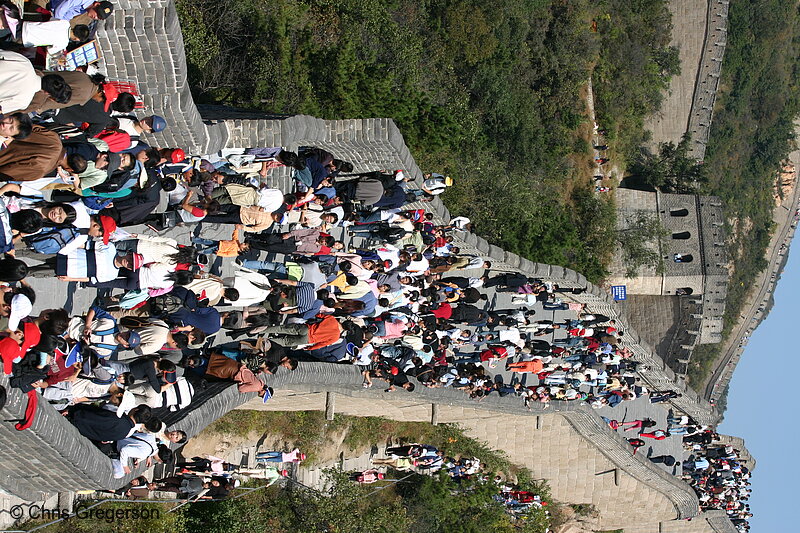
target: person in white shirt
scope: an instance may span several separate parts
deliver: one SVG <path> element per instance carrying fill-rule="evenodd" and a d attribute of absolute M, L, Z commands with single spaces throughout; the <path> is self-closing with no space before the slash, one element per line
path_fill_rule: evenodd
<path fill-rule="evenodd" d="M 20 54 L 5 50 L 0 50 L 0 112 L 7 114 L 24 109 L 30 104 L 34 96 L 42 87 L 42 79 L 37 75 L 31 62 Z"/>
<path fill-rule="evenodd" d="M 6 19 L 9 24 L 9 29 L 15 28 L 22 24 L 20 43 L 27 48 L 38 47 L 48 47 L 48 55 L 56 55 L 65 50 L 71 41 L 81 42 L 87 40 L 90 34 L 88 26 L 81 24 L 71 27 L 70 21 L 57 19 L 41 22 L 22 21 L 10 18 L 6 14 Z"/>
<path fill-rule="evenodd" d="M 129 134 L 131 139 L 131 143 L 128 150 L 135 147 L 139 144 L 139 140 L 142 134 L 157 132 L 161 132 L 166 128 L 167 124 L 166 120 L 162 117 L 157 115 L 153 115 L 145 117 L 140 120 L 132 115 L 127 114 L 114 117 L 119 122 L 119 129 Z"/>
<path fill-rule="evenodd" d="M 121 478 L 131 472 L 130 461 L 133 460 L 133 466 L 135 469 L 143 458 L 147 467 L 151 467 L 154 457 L 157 462 L 167 462 L 171 461 L 173 454 L 169 448 L 157 442 L 156 434 L 147 432 L 136 432 L 124 439 L 119 440 L 116 445 L 119 453 L 119 459 L 113 459 L 112 464 L 115 478 Z M 153 421 L 157 422 L 160 428 L 161 422 L 154 418 Z M 150 427 L 151 423 L 149 421 L 145 426 Z"/>

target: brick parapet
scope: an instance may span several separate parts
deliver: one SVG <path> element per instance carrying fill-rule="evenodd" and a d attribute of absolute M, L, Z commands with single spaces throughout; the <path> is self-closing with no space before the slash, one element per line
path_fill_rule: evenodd
<path fill-rule="evenodd" d="M 729 0 L 708 0 L 708 8 L 703 49 L 694 89 L 687 131 L 692 137 L 690 155 L 698 160 L 703 160 L 709 138 L 711 125 L 713 118 L 713 110 L 716 100 L 722 66 L 727 40 L 727 24 Z"/>
<path fill-rule="evenodd" d="M 314 144 L 330 149 L 342 157 L 358 162 L 355 158 L 372 166 L 368 170 L 379 168 L 403 168 L 406 175 L 420 181 L 423 174 L 404 142 L 403 138 L 394 122 L 389 119 L 371 119 L 330 121 L 304 116 L 296 116 L 277 120 L 225 120 L 220 122 L 228 129 L 228 148 L 241 147 L 278 145 L 293 149 L 306 144 Z M 587 281 L 584 276 L 573 270 L 555 265 L 537 264 L 494 245 L 474 234 L 459 232 L 457 236 L 462 251 L 484 256 L 493 262 L 493 268 L 502 271 L 521 271 L 530 276 L 556 283 L 563 287 L 586 287 L 586 292 L 571 297 L 576 301 L 587 304 L 591 310 L 614 318 L 623 332 L 623 342 L 634 354 L 634 359 L 643 363 L 640 374 L 647 385 L 654 390 L 677 390 L 683 395 L 672 402 L 678 408 L 702 423 L 712 423 L 716 418 L 713 407 L 676 375 L 630 325 L 606 290 Z M 438 221 L 449 222 L 450 213 L 438 197 L 431 202 L 417 205 L 434 213 Z"/>
<path fill-rule="evenodd" d="M 520 416 L 531 417 L 554 414 L 563 415 L 577 432 L 618 468 L 667 497 L 674 506 L 676 519 L 690 518 L 699 515 L 699 505 L 693 490 L 686 484 L 655 466 L 644 457 L 632 455 L 630 447 L 623 436 L 610 430 L 603 420 L 588 407 L 575 402 L 552 402 L 549 407 L 534 403 L 529 411 L 516 397 L 489 396 L 482 399 L 480 403 L 470 399 L 461 391 L 449 388 L 430 388 L 419 386 L 411 396 L 403 392 L 385 393 L 378 388 L 363 389 L 360 371 L 351 366 L 304 362 L 293 372 L 283 369 L 265 381 L 280 394 L 286 390 L 309 393 L 332 392 L 338 395 L 397 403 L 398 408 L 417 407 L 422 410 L 419 419 L 424 421 L 429 415 L 430 404 L 438 404 L 440 413 L 450 407 L 457 409 L 477 409 L 505 416 Z M 261 401 L 253 394 L 240 394 L 235 387 L 216 385 L 214 389 L 203 393 L 198 403 L 184 410 L 165 417 L 171 428 L 181 429 L 194 436 L 226 412 L 235 408 L 257 407 Z M 324 409 L 324 403 L 319 403 L 319 410 Z"/>
<path fill-rule="evenodd" d="M 736 528 L 728 517 L 726 512 L 722 510 L 713 510 L 704 512 L 703 515 L 707 522 L 715 533 L 739 533 L 739 530 Z"/>
<path fill-rule="evenodd" d="M 113 485 L 110 459 L 99 451 L 90 441 L 82 437 L 71 423 L 51 406 L 41 395 L 36 395 L 38 404 L 31 428 L 18 432 L 12 423 L 23 418 L 29 397 L 18 389 L 9 387 L 7 377 L 0 377 L 0 384 L 7 389 L 7 401 L 0 414 L 4 423 L 0 424 L 0 463 L 3 467 L 0 488 L 21 498 L 31 501 L 45 500 L 47 494 L 69 491 L 79 488 L 108 487 Z"/>
<path fill-rule="evenodd" d="M 191 96 L 186 79 L 186 65 L 177 13 L 171 0 L 121 0 L 115 13 L 103 26 L 98 37 L 105 56 L 110 79 L 136 80 L 150 112 L 162 115 L 169 121 L 169 129 L 154 136 L 152 143 L 157 146 L 179 146 L 194 153 L 209 153 L 226 146 L 280 145 L 295 148 L 302 144 L 326 145 L 359 156 L 360 161 L 389 168 L 401 168 L 418 180 L 422 175 L 394 121 L 385 118 L 328 121 L 306 116 L 255 118 L 240 111 L 237 119 L 206 108 L 205 122 Z M 19 465 L 20 472 L 0 483 L 8 491 L 29 496 L 43 486 L 57 490 L 67 490 L 80 486 L 109 488 L 122 484 L 111 478 L 110 461 L 98 451 L 50 406 L 40 399 L 42 404 L 33 427 L 25 432 L 15 432 L 9 425 L 0 429 L 0 439 L 8 439 L 8 446 L 4 446 L 4 464 L 12 469 Z M 586 286 L 586 292 L 578 297 L 597 312 L 618 317 L 613 301 L 603 289 L 585 281 L 584 277 L 569 269 L 535 263 L 503 250 L 472 234 L 465 234 L 462 240 L 464 250 L 480 253 L 491 259 L 499 270 L 522 270 L 533 276 L 569 287 Z M 193 435 L 250 396 L 238 394 L 235 388 L 213 386 L 189 409 L 164 416 L 172 424 Z M 622 320 L 626 344 L 646 366 L 643 377 L 650 386 L 658 389 L 675 388 L 674 375 Z M 328 382 L 331 389 L 341 387 L 353 394 L 361 393 L 360 378 L 355 373 L 340 384 L 324 377 L 342 379 L 340 367 L 332 364 L 306 369 L 305 365 L 291 376 L 295 380 L 307 379 L 312 383 Z M 707 420 L 708 405 L 696 400 L 696 394 L 689 390 L 675 405 L 700 421 Z M 667 492 L 678 490 L 674 478 L 667 481 L 641 460 L 628 464 L 639 476 L 664 485 Z M 460 393 L 458 398 L 449 391 L 419 388 L 421 396 L 437 403 L 473 403 Z M 526 414 L 519 402 L 508 398 L 488 398 L 481 404 L 482 408 Z M 24 407 L 19 391 L 9 389 L 9 402 L 5 409 L 11 418 L 19 417 Z M 441 221 L 449 221 L 450 213 L 437 198 L 423 207 L 435 212 Z M 550 409 L 562 413 L 579 412 L 577 404 L 554 402 Z M 678 517 L 689 516 L 691 504 L 674 495 Z M 578 425 L 599 424 L 597 416 L 584 413 L 571 417 L 585 419 Z M 616 456 L 628 447 L 623 442 L 608 443 Z M 24 477 L 29 469 L 37 469 L 35 485 Z M 26 450 L 37 450 L 37 458 L 22 457 Z M 606 429 L 606 438 L 614 439 Z"/>

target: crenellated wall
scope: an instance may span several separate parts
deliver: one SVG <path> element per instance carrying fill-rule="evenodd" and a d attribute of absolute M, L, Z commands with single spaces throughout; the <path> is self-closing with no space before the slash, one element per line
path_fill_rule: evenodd
<path fill-rule="evenodd" d="M 282 372 L 271 378 L 278 394 L 268 407 L 295 408 L 301 400 L 318 404 L 330 391 L 336 395 L 338 410 L 355 414 L 374 413 L 372 406 L 383 405 L 386 417 L 404 414 L 429 421 L 434 403 L 440 421 L 465 419 L 492 421 L 495 435 L 508 434 L 512 423 L 521 431 L 529 431 L 533 446 L 549 427 L 565 452 L 558 468 L 570 469 L 563 486 L 564 499 L 582 483 L 583 497 L 601 507 L 613 501 L 627 502 L 617 515 L 607 506 L 609 526 L 641 518 L 637 513 L 652 512 L 655 521 L 689 518 L 698 514 L 698 502 L 690 487 L 658 469 L 644 458 L 633 456 L 623 438 L 610 431 L 594 412 L 575 403 L 552 402 L 547 410 L 537 405 L 528 412 L 517 398 L 487 398 L 477 404 L 457 390 L 419 388 L 413 395 L 362 389 L 360 375 L 351 366 L 305 363 L 295 373 Z M 363 168 L 402 168 L 415 179 L 422 175 L 393 120 L 381 118 L 328 121 L 306 116 L 274 116 L 259 112 L 207 106 L 198 109 L 190 95 L 181 32 L 172 0 L 117 0 L 115 15 L 105 22 L 98 36 L 110 78 L 136 81 L 149 111 L 165 116 L 170 127 L 148 140 L 158 146 L 178 146 L 197 154 L 213 152 L 225 147 L 284 146 L 292 149 L 307 143 L 322 146 Z M 101 454 L 51 407 L 42 401 L 33 428 L 17 433 L 9 423 L 0 424 L 0 488 L 33 500 L 40 491 L 64 491 L 79 488 L 110 488 L 123 484 L 111 477 L 110 460 Z M 568 287 L 586 287 L 586 292 L 576 297 L 597 312 L 619 318 L 616 305 L 604 289 L 587 282 L 581 274 L 559 266 L 534 263 L 493 245 L 473 234 L 464 234 L 461 249 L 490 258 L 498 270 L 515 270 Z M 712 422 L 716 416 L 709 404 L 687 388 L 624 320 L 619 319 L 625 342 L 642 364 L 642 377 L 653 390 L 675 389 L 684 392 L 674 405 L 702 422 Z M 194 436 L 220 416 L 250 400 L 253 395 L 240 395 L 235 388 L 215 384 L 202 391 L 189 409 L 165 415 L 166 421 Z M 17 390 L 9 389 L 9 402 L 3 410 L 3 420 L 20 418 L 26 399 Z M 449 210 L 439 200 L 425 206 L 444 222 L 450 219 Z M 580 461 L 572 461 L 571 448 L 580 448 Z M 635 494 L 647 494 L 647 505 L 641 505 Z M 477 425 L 468 429 L 479 437 L 481 429 Z M 609 470 L 611 475 L 597 474 Z"/>
<path fill-rule="evenodd" d="M 235 408 L 261 410 L 317 410 L 355 416 L 381 416 L 397 420 L 460 424 L 473 436 L 507 453 L 512 460 L 531 469 L 534 476 L 549 480 L 555 499 L 577 503 L 591 503 L 601 512 L 603 526 L 611 529 L 634 523 L 645 524 L 693 517 L 698 514 L 698 501 L 692 489 L 673 476 L 655 467 L 643 456 L 633 456 L 623 436 L 610 431 L 604 421 L 589 408 L 574 402 L 552 403 L 549 408 L 535 403 L 529 412 L 516 397 L 487 397 L 478 402 L 469 399 L 463 392 L 451 388 L 435 389 L 419 387 L 411 394 L 401 391 L 386 393 L 379 388 L 363 389 L 361 373 L 353 366 L 322 363 L 302 363 L 294 373 L 283 369 L 266 381 L 278 392 L 266 405 L 253 394 L 241 395 L 232 387 L 204 392 L 201 402 L 208 396 L 208 403 L 189 411 L 168 416 L 167 421 L 173 427 L 194 435 L 216 419 L 219 413 Z"/>
<path fill-rule="evenodd" d="M 703 160 L 713 118 L 713 111 L 727 39 L 728 0 L 671 0 L 669 4 L 673 28 L 671 45 L 678 48 L 682 71 L 672 79 L 660 110 L 646 122 L 645 127 L 652 132 L 651 148 L 655 149 L 660 142 L 679 142 L 684 134 L 688 132 L 693 136 L 689 154 L 699 160 Z"/>

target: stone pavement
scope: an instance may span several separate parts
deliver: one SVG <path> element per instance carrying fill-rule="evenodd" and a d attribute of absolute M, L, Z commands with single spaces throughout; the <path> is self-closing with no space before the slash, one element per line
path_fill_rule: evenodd
<path fill-rule="evenodd" d="M 670 339 L 679 317 L 679 306 L 678 297 L 673 296 L 629 294 L 626 300 L 619 303 L 630 324 L 650 345 L 654 346 L 657 354 L 664 360 L 668 360 Z"/>
<path fill-rule="evenodd" d="M 296 466 L 291 473 L 292 479 L 308 487 L 319 490 L 324 490 L 327 479 L 324 470 L 331 468 L 342 470 L 344 472 L 360 472 L 374 468 L 377 468 L 381 473 L 386 473 L 387 469 L 385 466 L 378 467 L 372 464 L 371 459 L 374 457 L 386 457 L 385 451 L 386 445 L 382 444 L 369 451 L 365 451 L 353 457 L 344 457 L 343 453 L 339 459 L 335 461 L 317 465 L 306 465 L 302 463 Z M 375 488 L 379 488 L 383 484 L 379 485 L 375 484 Z M 406 474 L 402 474 L 397 477 L 401 477 Z"/>
<path fill-rule="evenodd" d="M 190 94 L 182 38 L 173 0 L 120 0 L 114 16 L 105 21 L 98 36 L 106 61 L 109 76 L 113 79 L 137 80 L 148 110 L 166 117 L 171 127 L 147 140 L 157 146 L 179 146 L 194 154 L 214 152 L 224 147 L 283 146 L 292 150 L 303 144 L 319 145 L 356 163 L 370 162 L 373 168 L 404 168 L 407 175 L 418 179 L 422 174 L 403 140 L 401 132 L 390 119 L 358 119 L 327 121 L 306 116 L 277 116 L 262 112 L 233 109 L 216 106 L 195 106 Z M 565 287 L 585 286 L 587 290 L 581 300 L 591 304 L 599 312 L 613 317 L 619 314 L 615 304 L 604 288 L 588 283 L 579 273 L 557 266 L 536 264 L 494 246 L 477 236 L 469 234 L 465 236 L 461 248 L 488 257 L 504 269 L 525 271 L 536 277 L 556 282 Z M 651 387 L 659 389 L 676 389 L 684 393 L 674 404 L 700 421 L 713 420 L 712 407 L 677 377 L 627 323 L 622 319 L 620 323 L 625 331 L 625 343 L 635 354 L 635 359 L 643 362 L 643 377 Z M 450 220 L 449 211 L 438 200 L 425 206 L 443 220 Z"/>
<path fill-rule="evenodd" d="M 671 45 L 679 49 L 681 71 L 679 75 L 673 76 L 660 111 L 645 123 L 645 127 L 653 133 L 651 147 L 655 148 L 661 142 L 679 142 L 684 133 L 691 132 L 692 139 L 690 155 L 699 160 L 703 159 L 708 140 L 727 37 L 728 0 L 673 0 L 668 3 L 672 18 L 673 31 Z"/>
<path fill-rule="evenodd" d="M 264 120 L 265 116 L 226 119 L 223 112 L 210 124 L 203 124 L 188 92 L 180 31 L 171 1 L 121 0 L 118 12 L 106 23 L 101 38 L 112 78 L 138 80 L 150 110 L 169 115 L 171 127 L 158 137 L 155 144 L 182 146 L 197 154 L 212 147 L 281 145 L 291 149 L 306 143 L 319 144 L 356 163 L 357 169 L 403 168 L 416 178 L 420 173 L 392 120 L 385 119 L 327 121 L 306 117 Z M 113 486 L 106 469 L 96 467 L 105 460 L 93 450 L 74 449 L 75 430 L 43 406 L 32 429 L 23 435 L 36 442 L 41 458 L 61 461 L 58 476 L 45 468 L 39 469 L 42 482 L 15 482 L 21 492 L 32 488 L 60 490 L 84 484 L 94 486 Z M 696 513 L 696 500 L 687 488 L 653 469 L 645 459 L 633 458 L 623 441 L 598 423 L 597 418 L 578 411 L 578 405 L 551 405 L 551 411 L 576 412 L 575 417 L 592 426 L 591 433 L 585 429 L 582 435 L 592 434 L 592 442 L 605 442 L 598 453 L 649 487 L 654 486 L 654 497 L 672 501 L 668 505 L 662 501 L 660 509 L 672 508 L 672 517 L 686 517 Z M 491 245 L 471 233 L 463 236 L 463 250 L 489 257 L 502 269 L 521 271 L 568 286 L 587 286 L 587 291 L 581 298 L 594 310 L 613 316 L 617 315 L 614 305 L 604 290 L 587 283 L 581 275 L 557 266 L 536 264 Z M 423 405 L 430 421 L 433 398 L 475 418 L 522 411 L 521 402 L 504 402 L 491 398 L 464 412 L 465 396 L 460 392 L 458 398 L 434 391 L 421 391 L 412 398 L 394 394 L 385 400 L 386 408 L 401 416 L 405 411 L 397 402 L 408 404 L 409 409 L 419 411 Z M 169 420 L 192 434 L 246 399 L 237 397 L 235 389 L 212 388 L 217 394 L 208 394 L 184 413 L 172 415 Z M 51 278 L 36 282 L 41 294 L 36 309 L 65 305 L 74 312 L 86 310 L 95 292 L 73 287 Z M 646 379 L 657 388 L 674 386 L 673 377 L 668 370 L 661 369 L 646 344 L 624 323 L 626 345 L 633 349 L 637 359 L 647 362 Z M 336 374 L 338 365 L 328 365 L 325 369 L 305 365 L 292 377 L 301 378 L 306 367 L 309 378 Z M 687 411 L 702 413 L 708 409 L 687 391 L 682 402 Z M 229 236 L 230 228 L 203 224 L 202 235 L 212 238 Z M 449 220 L 449 213 L 439 201 L 428 205 L 443 220 Z M 190 228 L 176 228 L 167 233 L 186 243 Z M 7 409 L 18 415 L 22 404 L 12 391 Z M 643 404 L 640 409 L 622 417 L 643 417 L 649 407 Z M 151 80 L 145 73 L 149 67 L 164 75 Z M 273 184 L 286 184 L 286 175 L 277 172 Z M 380 404 L 374 391 L 368 391 L 369 405 Z M 17 443 L 21 438 L 12 431 L 1 434 Z M 15 455 L 13 464 L 23 468 L 31 467 Z M 3 453 L 3 470 L 7 471 L 12 464 Z M 561 453 L 571 446 L 566 438 L 561 443 Z M 143 42 L 150 42 L 150 58 L 145 52 Z M 275 385 L 288 376 L 278 374 Z M 327 384 L 329 391 L 339 385 Z M 161 57 L 152 57 L 157 49 Z"/>
<path fill-rule="evenodd" d="M 535 478 L 547 479 L 555 499 L 563 502 L 592 504 L 600 511 L 602 527 L 611 529 L 634 523 L 648 523 L 657 528 L 657 522 L 673 520 L 676 516 L 676 506 L 654 475 L 643 478 L 613 456 L 606 454 L 609 450 L 600 437 L 601 426 L 596 433 L 586 432 L 586 426 L 573 420 L 569 414 L 539 410 L 532 414 L 505 408 L 503 413 L 482 408 L 498 402 L 496 398 L 487 398 L 481 401 L 438 403 L 437 414 L 440 423 L 456 423 L 464 427 L 468 434 L 507 454 L 512 461 L 530 469 Z M 424 397 L 433 390 L 427 389 L 421 394 L 393 394 L 376 396 L 373 390 L 335 393 L 335 413 L 355 416 L 380 416 L 403 421 L 427 421 L 431 419 L 431 407 Z M 328 399 L 327 392 L 310 392 L 293 385 L 284 385 L 276 396 L 265 405 L 256 398 L 240 408 L 262 410 L 324 410 Z M 625 449 L 629 461 L 647 463 L 642 448 L 640 457 L 631 457 L 630 449 Z"/>
<path fill-rule="evenodd" d="M 654 150 L 659 143 L 671 141 L 677 143 L 687 130 L 692 103 L 705 37 L 706 20 L 709 4 L 709 0 L 671 0 L 668 4 L 672 19 L 673 31 L 670 46 L 678 47 L 681 73 L 672 78 L 669 88 L 665 95 L 660 110 L 645 122 L 645 128 L 652 132 L 651 146 Z"/>

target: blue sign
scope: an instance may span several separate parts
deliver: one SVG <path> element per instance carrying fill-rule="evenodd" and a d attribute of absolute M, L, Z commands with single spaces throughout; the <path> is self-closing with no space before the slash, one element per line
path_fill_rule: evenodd
<path fill-rule="evenodd" d="M 615 301 L 621 301 L 626 300 L 627 296 L 627 290 L 625 285 L 620 285 L 616 286 L 611 286 L 611 293 Z"/>

